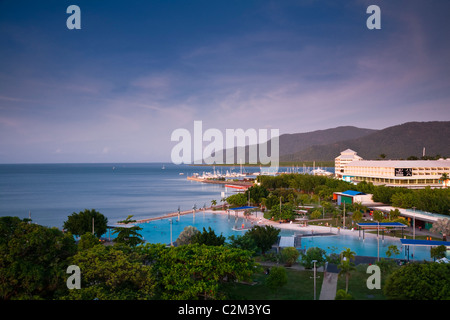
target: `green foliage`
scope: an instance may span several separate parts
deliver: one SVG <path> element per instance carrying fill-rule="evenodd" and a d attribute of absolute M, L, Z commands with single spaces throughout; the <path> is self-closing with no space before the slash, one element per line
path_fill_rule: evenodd
<path fill-rule="evenodd" d="M 287 273 L 285 268 L 280 266 L 275 266 L 270 269 L 270 272 L 266 279 L 265 284 L 272 292 L 276 292 L 282 287 L 287 284 Z"/>
<path fill-rule="evenodd" d="M 228 203 L 233 206 L 244 206 L 247 204 L 248 200 L 248 199 L 244 193 L 237 193 L 226 198 L 227 203 Z"/>
<path fill-rule="evenodd" d="M 397 255 L 400 254 L 400 250 L 398 249 L 396 245 L 390 245 L 388 248 L 388 250 L 386 252 L 387 257 L 389 258 L 393 255 Z"/>
<path fill-rule="evenodd" d="M 263 254 L 272 247 L 273 244 L 277 241 L 280 230 L 272 226 L 255 226 L 251 229 L 247 231 L 249 235 L 253 240 L 258 248 L 260 249 Z"/>
<path fill-rule="evenodd" d="M 203 244 L 211 246 L 222 246 L 225 242 L 226 239 L 222 234 L 218 236 L 215 234 L 214 230 L 211 229 L 211 227 L 208 227 L 208 231 L 204 228 L 203 227 L 203 232 L 198 232 L 193 235 L 191 239 L 191 243 L 194 244 Z"/>
<path fill-rule="evenodd" d="M 16 217 L 1 217 L 0 222 L 0 299 L 53 299 L 62 290 L 67 289 L 65 281 L 66 276 L 65 272 L 68 266 L 67 259 L 77 252 L 75 242 L 71 233 L 64 234 L 56 228 L 49 228 L 23 221 Z"/>
<path fill-rule="evenodd" d="M 350 259 L 345 259 L 347 260 L 341 260 L 341 262 L 338 266 L 339 270 L 340 268 L 339 276 L 345 276 L 346 280 L 346 289 L 345 291 L 347 294 L 348 290 L 348 285 L 351 272 L 355 270 L 355 266 L 354 263 L 352 263 Z"/>
<path fill-rule="evenodd" d="M 261 186 L 269 190 L 273 190 L 272 193 L 277 194 L 277 191 L 284 187 L 284 193 L 297 191 L 305 193 L 314 193 L 319 196 L 324 198 L 328 198 L 332 192 L 338 192 L 350 189 L 372 194 L 374 202 L 380 202 L 404 208 L 416 207 L 417 209 L 446 215 L 450 215 L 450 188 L 433 188 L 427 187 L 423 189 L 410 189 L 395 187 L 375 186 L 371 183 L 361 182 L 356 186 L 348 182 L 323 176 L 319 176 L 296 174 L 286 174 L 277 176 L 261 176 L 257 178 Z M 304 204 L 307 199 L 302 199 L 301 203 Z M 268 201 L 271 206 L 276 202 Z"/>
<path fill-rule="evenodd" d="M 300 255 L 299 251 L 296 248 L 292 247 L 285 247 L 287 248 L 283 248 L 281 252 L 281 261 L 285 263 L 285 266 L 289 267 L 293 265 L 298 259 Z"/>
<path fill-rule="evenodd" d="M 403 266 L 394 271 L 387 279 L 383 289 L 385 294 L 389 299 L 400 300 L 442 300 L 449 299 L 450 295 L 450 264 L 423 262 L 421 263 L 411 263 Z"/>
<path fill-rule="evenodd" d="M 255 185 L 247 189 L 244 194 L 247 199 L 248 199 L 248 193 L 250 193 L 250 199 L 252 199 L 255 203 L 260 204 L 263 198 L 267 198 L 269 194 L 269 191 L 265 188 L 261 186 Z"/>
<path fill-rule="evenodd" d="M 119 243 L 131 246 L 135 246 L 144 243 L 142 236 L 139 232 L 142 228 L 135 225 L 133 226 L 116 227 L 113 232 L 113 234 L 116 234 L 116 238 L 113 240 L 115 243 Z M 133 215 L 129 215 L 125 220 L 118 222 L 127 225 L 136 222 L 136 220 L 132 220 Z"/>
<path fill-rule="evenodd" d="M 318 219 L 322 217 L 322 212 L 319 210 L 317 209 L 313 211 L 310 216 L 313 219 Z"/>
<path fill-rule="evenodd" d="M 62 299 L 81 300 L 130 300 L 151 299 L 154 294 L 155 281 L 152 272 L 152 267 L 142 264 L 142 258 L 132 251 L 124 249 L 119 246 L 105 246 L 99 245 L 89 249 L 80 251 L 71 259 L 71 263 L 80 267 L 81 271 L 81 289 L 75 290 L 70 290 Z"/>
<path fill-rule="evenodd" d="M 295 213 L 294 208 L 291 204 L 282 204 L 281 207 L 281 212 L 280 210 L 280 206 L 281 205 L 277 204 L 275 206 L 274 204 L 270 210 L 264 214 L 265 219 L 269 219 L 273 218 L 275 220 L 294 220 L 296 215 L 296 211 Z"/>
<path fill-rule="evenodd" d="M 301 255 L 301 262 L 300 262 L 305 268 L 310 269 L 314 267 L 313 259 L 314 260 L 316 260 L 316 267 L 323 266 L 325 263 L 327 258 L 326 257 L 326 251 L 323 249 L 316 247 L 312 247 L 307 249 L 306 253 Z"/>
<path fill-rule="evenodd" d="M 158 298 L 175 300 L 184 299 L 219 299 L 224 298 L 219 288 L 223 282 L 232 282 L 236 280 L 245 281 L 249 281 L 252 274 L 258 270 L 250 252 L 244 250 L 219 246 L 209 246 L 194 244 L 175 247 L 159 248 L 157 255 L 151 253 L 153 246 L 146 246 L 153 262 L 153 271 L 157 278 L 157 290 Z"/>
<path fill-rule="evenodd" d="M 192 238 L 193 238 L 195 234 L 199 233 L 198 229 L 192 226 L 186 226 L 180 234 L 176 240 L 176 242 L 178 246 L 182 245 L 191 244 L 192 242 Z"/>
<path fill-rule="evenodd" d="M 346 258 L 348 261 L 355 260 L 355 252 L 351 251 L 351 249 L 349 248 L 347 248 L 341 252 L 341 256 L 342 258 Z"/>
<path fill-rule="evenodd" d="M 94 219 L 94 233 L 96 237 L 100 237 L 107 232 L 107 219 L 104 215 L 97 211 L 93 209 L 90 210 L 86 209 L 78 213 L 74 213 L 68 217 L 67 221 L 63 222 L 63 228 L 70 232 L 74 235 L 79 236 L 92 231 L 92 225 Z"/>
<path fill-rule="evenodd" d="M 430 254 L 431 258 L 435 259 L 439 259 L 445 257 L 447 249 L 446 246 L 442 245 L 434 247 L 433 246 L 430 250 Z"/>
<path fill-rule="evenodd" d="M 255 241 L 247 231 L 244 235 L 232 235 L 228 237 L 229 242 L 226 245 L 232 248 L 237 248 L 249 251 L 255 254 L 258 250 L 258 248 Z"/>
<path fill-rule="evenodd" d="M 91 234 L 93 233 L 85 233 L 85 234 L 81 236 L 79 241 L 78 244 L 78 249 L 80 250 L 84 250 L 92 248 L 92 247 L 97 245 L 101 245 L 101 243 L 98 238 L 93 235 Z"/>
<path fill-rule="evenodd" d="M 340 289 L 336 292 L 335 300 L 354 300 L 353 296 L 345 291 L 346 290 Z"/>

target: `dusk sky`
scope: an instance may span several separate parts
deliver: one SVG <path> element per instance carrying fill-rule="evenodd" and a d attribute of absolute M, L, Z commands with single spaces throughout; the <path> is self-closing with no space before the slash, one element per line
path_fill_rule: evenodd
<path fill-rule="evenodd" d="M 405 1 L 321 0 L 240 0 L 80 1 L 43 1 L 1 0 L 0 5 L 0 163 L 121 162 L 169 162 L 171 149 L 177 144 L 169 139 L 176 128 L 193 129 L 194 120 L 202 120 L 203 128 L 232 129 L 280 129 L 280 134 L 304 132 L 349 125 L 365 128 L 380 129 L 411 121 L 449 121 L 450 114 L 450 1 L 436 0 Z M 81 12 L 81 30 L 69 30 L 66 25 L 68 5 L 79 5 Z M 381 30 L 368 30 L 366 8 L 373 4 L 381 8 Z"/>

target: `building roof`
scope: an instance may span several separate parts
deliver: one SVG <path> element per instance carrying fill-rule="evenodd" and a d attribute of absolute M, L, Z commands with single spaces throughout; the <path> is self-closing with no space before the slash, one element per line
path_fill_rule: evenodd
<path fill-rule="evenodd" d="M 230 208 L 227 210 L 233 210 L 235 211 L 240 210 L 244 210 L 257 208 L 259 207 L 247 206 L 241 206 L 243 207 Z"/>
<path fill-rule="evenodd" d="M 369 223 L 357 223 L 358 226 L 365 227 L 400 227 L 405 228 L 408 226 L 399 222 L 379 222 L 381 223 L 375 222 L 371 222 Z"/>
<path fill-rule="evenodd" d="M 347 149 L 343 151 L 342 150 L 341 154 L 357 154 L 357 152 L 353 150 L 349 149 Z"/>
<path fill-rule="evenodd" d="M 351 190 L 347 190 L 341 193 L 342 194 L 352 196 L 361 195 L 365 195 L 365 193 L 357 191 Z"/>
<path fill-rule="evenodd" d="M 347 166 L 372 167 L 382 167 L 403 168 L 410 168 L 433 167 L 441 167 L 450 168 L 450 160 L 361 160 L 359 161 L 351 162 L 346 165 Z"/>
<path fill-rule="evenodd" d="M 440 246 L 438 245 L 450 246 L 450 242 L 446 241 L 426 240 L 422 240 L 404 239 L 400 239 L 402 245 L 409 245 L 428 246 Z"/>

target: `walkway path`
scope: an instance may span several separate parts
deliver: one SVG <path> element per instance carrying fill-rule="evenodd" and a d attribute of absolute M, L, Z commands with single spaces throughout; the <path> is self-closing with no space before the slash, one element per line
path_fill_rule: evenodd
<path fill-rule="evenodd" d="M 338 274 L 333 272 L 326 272 L 322 283 L 322 288 L 321 288 L 319 300 L 335 300 L 337 285 Z"/>

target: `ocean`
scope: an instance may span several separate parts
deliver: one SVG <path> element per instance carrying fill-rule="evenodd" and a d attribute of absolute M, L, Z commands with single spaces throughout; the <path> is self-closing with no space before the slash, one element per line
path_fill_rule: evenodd
<path fill-rule="evenodd" d="M 127 163 L 109 164 L 0 164 L 0 216 L 15 216 L 26 219 L 30 215 L 33 222 L 44 226 L 61 228 L 70 214 L 88 209 L 96 209 L 108 218 L 108 224 L 113 224 L 132 214 L 135 220 L 163 216 L 172 212 L 191 210 L 194 205 L 199 209 L 204 206 L 210 206 L 213 199 L 219 204 L 224 191 L 227 197 L 236 191 L 217 184 L 208 184 L 187 180 L 186 177 L 195 173 L 212 172 L 214 168 L 207 166 L 176 165 L 169 163 Z M 140 224 L 144 240 L 154 243 L 167 243 L 176 239 L 185 226 L 192 225 L 200 230 L 204 227 L 211 226 L 216 232 L 227 237 L 232 234 L 242 234 L 243 230 L 239 230 L 239 226 L 252 227 L 247 220 L 235 220 L 233 216 L 209 214 L 197 211 L 196 215 L 187 215 L 172 219 L 172 226 L 167 219 Z M 305 248 L 318 245 L 327 250 L 335 246 L 339 248 L 349 246 L 360 255 L 376 255 L 376 241 L 371 239 L 361 243 L 358 237 L 332 237 L 305 238 L 301 246 Z M 416 258 L 429 259 L 429 251 L 416 248 Z M 241 168 L 237 167 L 215 167 L 217 171 L 224 173 L 228 171 L 239 172 Z M 258 172 L 260 167 L 244 167 L 245 172 Z M 390 239 L 382 242 L 382 257 L 385 246 L 392 244 Z M 287 236 L 295 233 L 284 229 L 281 234 Z M 333 173 L 335 168 L 322 168 Z M 293 168 L 279 168 L 285 172 Z"/>
<path fill-rule="evenodd" d="M 95 209 L 107 217 L 109 225 L 124 219 L 131 214 L 135 220 L 146 218 L 160 216 L 180 210 L 191 210 L 194 205 L 198 208 L 211 205 L 211 201 L 215 199 L 219 205 L 225 188 L 223 185 L 207 184 L 187 180 L 186 177 L 195 173 L 212 172 L 214 168 L 207 166 L 176 165 L 171 163 L 125 163 L 113 164 L 0 164 L 0 216 L 17 216 L 21 218 L 28 218 L 30 214 L 32 221 L 45 226 L 62 228 L 63 222 L 74 212 L 79 212 L 85 209 Z M 240 172 L 240 167 L 225 167 L 217 166 L 215 170 L 223 173 L 227 171 Z M 242 167 L 245 172 L 258 172 L 260 167 Z M 233 192 L 228 187 L 226 197 Z M 331 172 L 335 168 L 324 168 Z M 280 170 L 287 170 L 291 168 L 280 168 Z"/>

